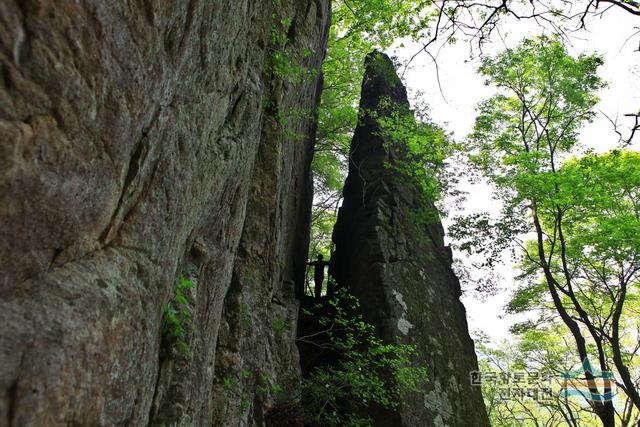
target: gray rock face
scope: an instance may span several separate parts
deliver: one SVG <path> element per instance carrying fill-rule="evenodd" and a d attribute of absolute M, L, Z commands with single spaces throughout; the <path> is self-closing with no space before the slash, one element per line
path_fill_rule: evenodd
<path fill-rule="evenodd" d="M 11 0 L 0 3 L 0 236 L 0 425 L 142 425 L 146 424 L 219 425 L 258 425 L 274 393 L 258 390 L 256 377 L 269 384 L 281 383 L 286 375 L 296 377 L 296 351 L 292 340 L 296 309 L 292 285 L 303 273 L 310 192 L 308 170 L 312 146 L 313 116 L 306 113 L 316 107 L 320 80 L 317 72 L 324 53 L 329 15 L 329 0 L 235 1 L 85 1 Z M 184 305 L 189 314 L 184 340 L 191 354 L 170 352 L 162 324 L 179 276 L 189 277 L 194 284 Z M 226 378 L 243 377 L 246 404 L 241 417 L 225 404 Z M 300 55 L 306 68 L 317 71 L 303 79 L 288 74 L 286 64 L 273 64 L 278 50 L 291 57 L 308 48 L 310 55 Z M 274 31 L 286 34 L 283 40 L 274 40 Z M 237 363 L 238 353 L 247 361 Z"/>
<path fill-rule="evenodd" d="M 407 156 L 406 146 L 387 138 L 375 117 L 390 117 L 393 110 L 409 108 L 406 93 L 388 57 L 378 54 L 368 56 L 361 101 L 362 118 L 352 141 L 349 174 L 345 185 L 343 202 L 333 236 L 336 245 L 331 272 L 339 285 L 347 287 L 360 301 L 365 320 L 375 325 L 381 337 L 388 342 L 415 344 L 418 353 L 416 362 L 429 369 L 428 385 L 424 392 L 411 395 L 397 412 L 372 408 L 371 414 L 378 425 L 488 427 L 487 417 L 479 388 L 470 387 L 469 372 L 478 368 L 472 340 L 469 336 L 464 308 L 459 299 L 459 283 L 451 268 L 451 255 L 443 240 L 444 230 L 430 201 L 425 207 L 425 200 L 408 177 L 401 177 L 396 168 Z M 416 223 L 414 212 L 425 209 L 433 214 L 430 224 Z"/>
<path fill-rule="evenodd" d="M 293 126 L 284 124 L 292 119 L 277 120 L 271 115 L 265 122 L 254 171 L 256 178 L 252 182 L 243 232 L 233 271 L 231 286 L 226 296 L 216 354 L 214 395 L 216 410 L 214 425 L 261 425 L 275 404 L 280 392 L 294 390 L 299 383 L 300 373 L 298 351 L 295 343 L 298 314 L 296 291 L 302 287 L 306 268 L 313 189 L 310 167 L 315 139 L 315 109 L 319 103 L 321 85 L 309 85 L 304 83 L 296 85 L 275 84 L 270 87 L 269 102 L 277 107 L 280 114 L 295 117 L 301 114 L 309 120 L 294 121 Z M 317 51 L 324 52 L 328 28 L 328 0 L 317 4 L 320 10 L 295 0 L 279 13 L 278 21 L 293 15 L 297 48 L 314 47 Z M 316 70 L 320 66 L 315 57 L 313 66 Z"/>

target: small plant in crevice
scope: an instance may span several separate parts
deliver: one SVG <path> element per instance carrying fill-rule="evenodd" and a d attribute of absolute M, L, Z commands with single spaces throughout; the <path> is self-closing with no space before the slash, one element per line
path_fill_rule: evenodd
<path fill-rule="evenodd" d="M 292 17 L 288 16 L 281 19 L 275 11 L 272 15 L 273 23 L 271 29 L 271 51 L 267 66 L 267 71 L 273 76 L 294 84 L 306 82 L 317 76 L 317 70 L 307 66 L 303 63 L 314 54 L 309 48 L 295 47 L 294 45 L 295 23 Z"/>
<path fill-rule="evenodd" d="M 242 415 L 243 415 L 250 409 L 251 405 L 251 401 L 247 396 L 243 395 L 242 395 L 240 399 L 238 410 L 241 416 Z"/>
<path fill-rule="evenodd" d="M 192 357 L 192 352 L 188 342 L 188 330 L 192 320 L 192 314 L 189 305 L 188 293 L 195 286 L 193 281 L 181 275 L 177 282 L 173 299 L 165 305 L 162 326 L 162 334 L 164 339 L 168 343 L 171 357 L 181 356 L 188 358 Z"/>
<path fill-rule="evenodd" d="M 240 312 L 239 310 L 240 319 L 243 325 L 247 327 L 251 326 L 252 322 L 251 314 L 249 305 L 245 303 L 241 303 L 240 306 Z"/>
<path fill-rule="evenodd" d="M 234 379 L 229 377 L 225 377 L 222 382 L 222 388 L 227 391 L 230 391 L 237 386 L 238 382 Z"/>
<path fill-rule="evenodd" d="M 318 76 L 318 71 L 315 67 L 312 60 L 314 53 L 311 49 L 296 44 L 296 23 L 293 17 L 283 14 L 281 1 L 277 0 L 272 0 L 272 21 L 267 61 L 265 67 L 265 75 L 273 84 L 274 89 L 282 85 L 299 85 L 311 82 Z M 298 123 L 311 120 L 314 116 L 315 111 L 309 108 L 290 108 L 286 104 L 280 105 L 276 100 L 279 96 L 267 100 L 264 106 L 265 111 L 272 120 L 276 128 L 281 132 L 283 139 L 293 141 L 303 141 L 306 136 L 305 126 L 298 130 Z"/>
<path fill-rule="evenodd" d="M 259 372 L 257 379 L 256 386 L 256 392 L 264 398 L 265 397 L 270 394 L 277 395 L 283 393 L 284 389 L 280 384 L 274 383 L 271 382 L 268 375 L 263 372 Z"/>
<path fill-rule="evenodd" d="M 287 327 L 288 326 L 288 322 L 287 320 L 277 316 L 276 316 L 272 319 L 271 324 L 272 328 L 277 337 L 281 337 L 284 331 Z"/>

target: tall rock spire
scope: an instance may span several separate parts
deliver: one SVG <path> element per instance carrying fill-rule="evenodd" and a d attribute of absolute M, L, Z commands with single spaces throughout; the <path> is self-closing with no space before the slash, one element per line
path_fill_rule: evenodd
<path fill-rule="evenodd" d="M 452 259 L 450 249 L 444 245 L 444 232 L 435 208 L 411 176 L 403 176 L 400 165 L 411 156 L 404 140 L 387 136 L 380 125 L 399 111 L 410 114 L 406 91 L 396 73 L 390 58 L 375 51 L 366 58 L 366 69 L 362 90 L 360 119 L 352 141 L 348 175 L 344 190 L 344 200 L 333 235 L 336 250 L 332 259 L 331 273 L 340 287 L 346 287 L 359 299 L 365 320 L 374 324 L 380 337 L 387 342 L 414 344 L 417 350 L 416 363 L 428 368 L 429 376 L 425 391 L 408 396 L 396 412 L 373 407 L 371 413 L 377 425 L 482 427 L 489 426 L 480 390 L 470 385 L 470 372 L 478 368 L 473 342 L 469 336 L 464 307 L 459 300 L 460 292 L 459 282 L 451 268 Z M 416 211 L 432 213 L 426 221 L 416 222 Z"/>

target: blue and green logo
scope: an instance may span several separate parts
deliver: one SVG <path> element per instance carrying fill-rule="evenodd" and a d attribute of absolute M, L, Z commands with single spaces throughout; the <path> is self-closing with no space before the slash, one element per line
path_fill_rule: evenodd
<path fill-rule="evenodd" d="M 561 397 L 580 396 L 590 401 L 596 401 L 600 402 L 611 401 L 616 393 L 616 385 L 615 378 L 612 372 L 608 371 L 603 371 L 592 365 L 588 358 L 585 358 L 580 366 L 573 370 L 561 374 Z"/>

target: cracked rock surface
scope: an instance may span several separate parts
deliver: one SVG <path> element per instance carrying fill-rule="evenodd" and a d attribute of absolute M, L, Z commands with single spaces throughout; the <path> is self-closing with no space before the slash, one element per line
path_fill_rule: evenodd
<path fill-rule="evenodd" d="M 329 16 L 329 0 L 284 0 L 275 5 L 268 1 L 161 1 L 157 0 L 99 1 L 8 0 L 0 2 L 0 325 L 0 426 L 57 425 L 257 425 L 271 397 L 247 388 L 248 415 L 232 418 L 220 402 L 217 359 L 229 355 L 230 319 L 234 310 L 228 288 L 238 282 L 251 305 L 286 319 L 297 312 L 293 289 L 304 261 L 310 202 L 309 173 L 314 128 L 312 116 L 296 115 L 286 131 L 273 120 L 274 111 L 312 110 L 318 103 L 319 73 L 298 83 L 274 74 L 269 62 L 274 49 L 310 49 L 304 65 L 318 72 L 324 53 Z M 244 350 L 254 342 L 265 350 L 252 356 L 251 365 L 262 364 L 267 379 L 275 383 L 283 372 L 296 376 L 290 365 L 298 358 L 294 345 L 280 346 L 268 320 L 256 323 L 240 347 Z M 187 296 L 189 317 L 185 339 L 190 355 L 174 356 L 163 332 L 163 317 L 181 275 L 194 283 Z M 272 46 L 272 29 L 285 18 L 292 18 L 288 46 Z M 255 232 L 258 227 L 270 227 L 268 236 Z M 268 335 L 274 338 L 266 344 L 255 337 Z M 243 369 L 224 361 L 225 370 Z M 286 322 L 282 336 L 294 334 Z M 263 255 L 261 262 L 250 257 L 257 251 Z"/>

